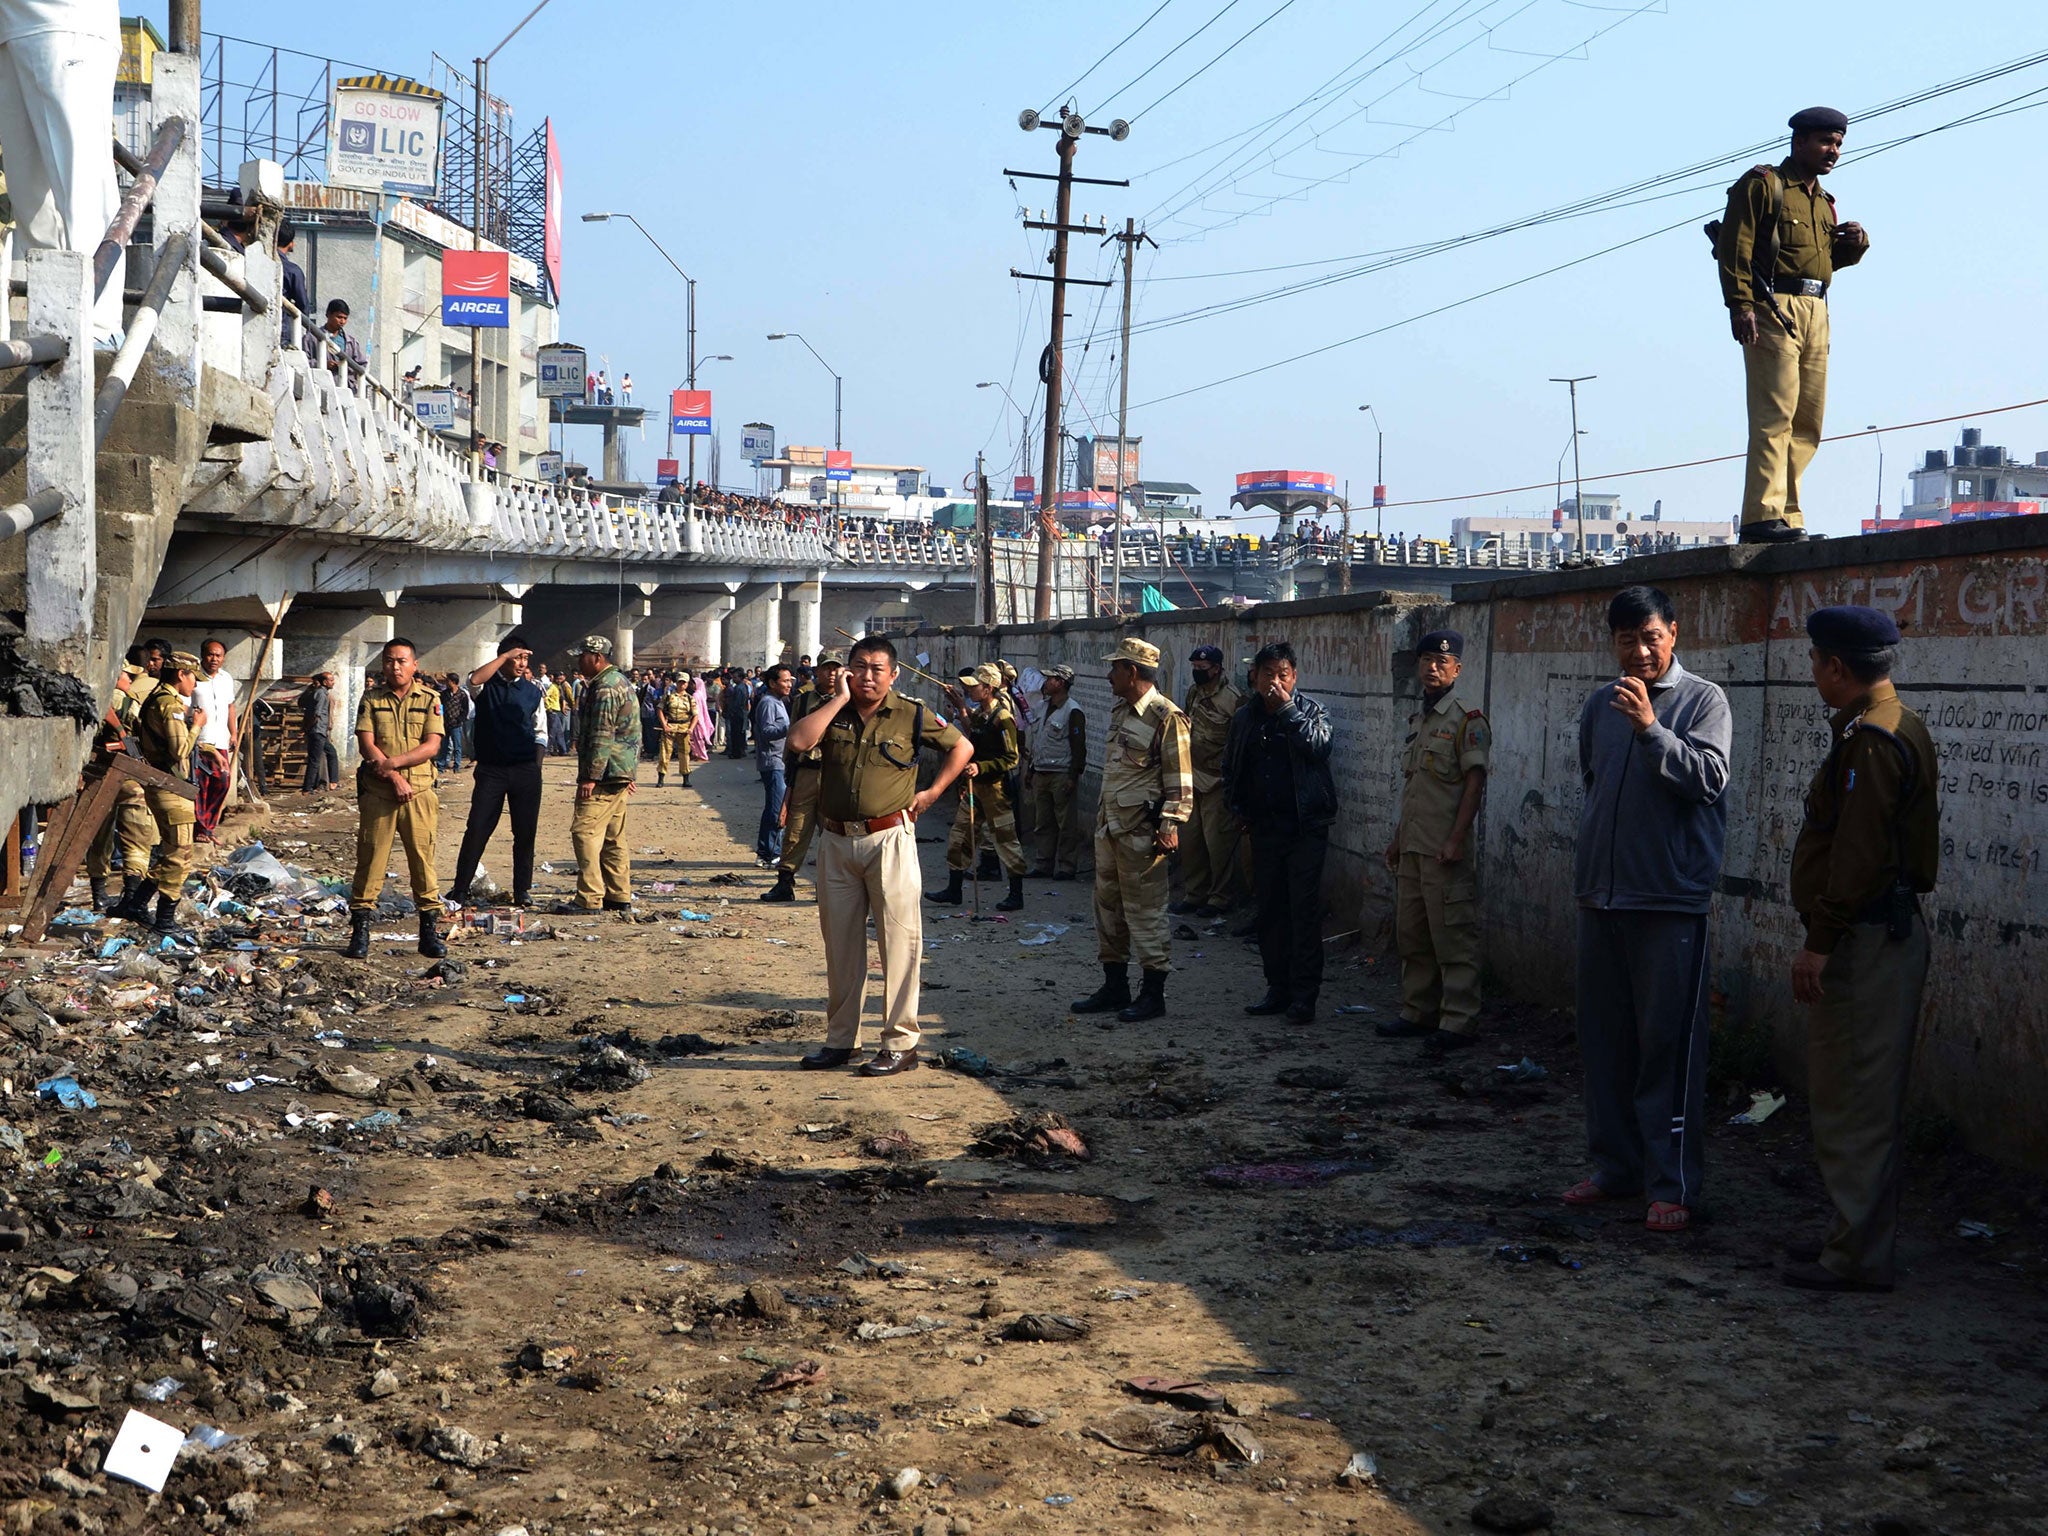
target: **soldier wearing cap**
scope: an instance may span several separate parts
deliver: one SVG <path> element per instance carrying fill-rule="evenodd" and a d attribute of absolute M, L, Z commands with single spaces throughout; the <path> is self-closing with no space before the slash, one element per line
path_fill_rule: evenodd
<path fill-rule="evenodd" d="M 152 767 L 180 779 L 190 779 L 190 757 L 196 741 L 196 728 L 188 723 L 191 700 L 201 666 L 197 655 L 175 650 L 163 661 L 158 678 L 143 698 L 136 715 L 134 739 L 141 756 Z M 151 890 L 157 895 L 154 925 L 159 932 L 183 937 L 175 925 L 175 912 L 189 868 L 196 827 L 195 798 L 153 785 L 145 789 L 145 801 L 154 823 L 157 847 L 155 862 L 148 870 L 147 879 L 117 911 L 139 922 L 148 916 Z"/>
<path fill-rule="evenodd" d="M 1449 629 L 1426 633 L 1417 645 L 1417 675 L 1423 691 L 1420 708 L 1411 715 L 1402 762 L 1403 789 L 1395 834 L 1385 853 L 1386 865 L 1397 876 L 1396 939 L 1402 966 L 1400 1017 L 1376 1026 L 1385 1037 L 1439 1037 L 1443 1048 L 1470 1042 L 1480 1004 L 1476 869 L 1470 835 L 1481 805 L 1489 759 L 1490 731 L 1483 713 L 1457 690 L 1465 638 Z"/>
<path fill-rule="evenodd" d="M 859 1070 L 866 1076 L 886 1076 L 916 1069 L 922 924 L 915 822 L 973 759 L 973 745 L 932 710 L 893 691 L 898 669 L 895 646 L 883 636 L 869 636 L 855 643 L 832 696 L 792 726 L 786 742 L 797 753 L 822 750 L 818 800 L 819 847 L 818 906 L 827 967 L 826 1043 L 801 1060 L 804 1070 L 832 1069 L 848 1063 L 859 1044 L 869 962 L 867 924 L 871 915 L 882 968 L 884 1019 L 879 1049 Z M 928 789 L 917 790 L 918 752 L 924 746 L 947 754 Z"/>
<path fill-rule="evenodd" d="M 1141 1022 L 1164 1014 L 1164 984 L 1170 967 L 1167 858 L 1179 845 L 1179 830 L 1193 811 L 1193 787 L 1187 716 L 1154 687 L 1160 661 L 1159 648 L 1137 638 L 1125 638 L 1105 660 L 1115 702 L 1106 731 L 1103 776 L 1096 823 L 1094 910 L 1104 980 L 1097 992 L 1072 1004 L 1075 1013 L 1116 1011 L 1124 1022 Z M 1131 1000 L 1127 963 L 1134 950 L 1142 969 L 1140 997 Z"/>
<path fill-rule="evenodd" d="M 351 937 L 345 952 L 351 959 L 368 957 L 371 917 L 383 884 L 394 835 L 403 843 L 418 920 L 418 949 L 423 956 L 440 957 L 447 953 L 437 927 L 442 907 L 435 871 L 438 804 L 433 765 L 446 731 L 440 691 L 418 674 L 417 650 L 410 639 L 393 638 L 382 649 L 383 683 L 366 691 L 354 726 L 362 758 L 357 777 L 359 824 L 356 866 L 351 894 Z"/>
<path fill-rule="evenodd" d="M 1025 862 L 1016 826 L 1009 781 L 1020 760 L 1018 732 L 999 666 L 985 663 L 958 675 L 970 706 L 963 719 L 964 731 L 974 748 L 948 842 L 949 881 L 945 890 L 926 893 L 930 901 L 958 906 L 978 841 L 986 834 L 1008 877 L 1009 892 L 995 909 L 1012 912 L 1022 908 Z"/>
<path fill-rule="evenodd" d="M 582 699 L 577 798 L 571 821 L 571 838 L 578 869 L 576 900 L 562 905 L 569 912 L 631 911 L 630 859 L 625 840 L 629 803 L 634 790 L 641 747 L 638 702 L 634 687 L 611 661 L 612 641 L 601 635 L 591 634 L 583 639 L 578 669 L 588 682 Z"/>
<path fill-rule="evenodd" d="M 1212 919 L 1230 907 L 1239 834 L 1224 798 L 1222 783 L 1223 756 L 1233 718 L 1246 698 L 1226 677 L 1222 649 L 1211 644 L 1194 648 L 1189 657 L 1191 680 L 1183 708 L 1188 718 L 1194 790 L 1193 808 L 1180 856 L 1184 899 L 1169 910 Z"/>
<path fill-rule="evenodd" d="M 803 866 L 815 831 L 822 753 L 818 747 L 799 753 L 789 750 L 785 740 L 785 760 L 788 789 L 784 805 L 784 836 L 775 885 L 757 899 L 767 902 L 792 902 L 795 898 L 794 880 Z M 838 652 L 826 651 L 817 660 L 813 686 L 796 693 L 789 706 L 792 726 L 822 705 L 835 693 L 844 662 Z"/>
<path fill-rule="evenodd" d="M 1901 636 L 1891 616 L 1864 606 L 1819 609 L 1807 622 L 1814 685 L 1832 713 L 1830 751 L 1807 791 L 1804 820 L 1792 852 L 1789 896 L 1805 928 L 1805 944 L 1790 973 L 1794 997 L 1809 1007 L 1808 1086 L 1815 1153 L 1835 1213 L 1823 1243 L 1796 1254 L 1782 1278 L 1797 1288 L 1834 1291 L 1889 1291 L 1893 1286 L 1904 1111 L 1911 1058 L 1929 960 L 1929 938 L 1918 898 L 1935 887 L 1939 852 L 1938 759 L 1925 724 L 1900 699 L 1890 677 Z"/>
<path fill-rule="evenodd" d="M 123 774 L 117 786 L 113 811 L 90 847 L 87 864 L 93 906 L 116 915 L 135 904 L 139 892 L 146 904 L 145 877 L 155 839 L 155 825 L 141 784 Z M 116 697 L 105 713 L 84 779 L 93 783 L 112 770 L 112 759 L 134 741 L 136 724 L 144 697 L 155 685 L 143 661 L 143 647 L 132 646 L 116 684 Z M 109 907 L 105 888 L 115 846 L 122 850 L 123 886 L 120 896 Z"/>
<path fill-rule="evenodd" d="M 1791 117 L 1790 155 L 1777 167 L 1755 166 L 1730 188 L 1725 218 L 1709 229 L 1715 236 L 1721 284 L 1734 339 L 1743 348 L 1749 433 L 1740 539 L 1744 543 L 1795 540 L 1805 538 L 1799 483 L 1822 437 L 1830 333 L 1827 294 L 1835 271 L 1858 263 L 1869 250 L 1869 236 L 1858 223 L 1837 223 L 1834 200 L 1819 184 L 1839 159 L 1849 120 L 1833 108 L 1808 108 Z"/>
<path fill-rule="evenodd" d="M 674 765 L 679 767 L 684 788 L 690 787 L 692 762 L 689 747 L 689 739 L 697 718 L 696 702 L 686 672 L 679 677 L 672 678 L 656 705 L 656 719 L 659 732 L 657 772 L 657 787 L 664 787 L 666 774 Z"/>
<path fill-rule="evenodd" d="M 1040 695 L 1045 707 L 1034 719 L 1027 733 L 1025 782 L 1031 805 L 1037 854 L 1034 878 L 1074 879 L 1080 862 L 1080 830 L 1073 806 L 1087 761 L 1085 716 L 1071 698 L 1074 669 L 1062 664 L 1046 669 Z"/>

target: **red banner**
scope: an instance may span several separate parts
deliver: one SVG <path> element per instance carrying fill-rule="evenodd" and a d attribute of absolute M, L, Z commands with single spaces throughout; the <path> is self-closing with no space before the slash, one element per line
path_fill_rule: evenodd
<path fill-rule="evenodd" d="M 561 291 L 562 239 L 562 174 L 557 140 L 553 131 L 551 119 L 544 121 L 545 144 L 544 263 L 555 300 L 559 303 Z"/>
<path fill-rule="evenodd" d="M 827 450 L 825 457 L 827 481 L 849 481 L 852 477 L 852 451 L 836 450 Z"/>

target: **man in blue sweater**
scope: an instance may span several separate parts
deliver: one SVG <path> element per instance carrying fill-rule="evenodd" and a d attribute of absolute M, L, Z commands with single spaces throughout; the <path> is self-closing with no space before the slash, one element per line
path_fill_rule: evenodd
<path fill-rule="evenodd" d="M 1672 601 L 1658 588 L 1634 585 L 1613 598 L 1607 618 L 1620 678 L 1595 690 L 1582 709 L 1578 742 L 1585 794 L 1576 847 L 1575 887 L 1578 907 L 1577 1006 L 1592 1175 L 1563 1196 L 1574 1206 L 1647 1195 L 1650 1230 L 1683 1232 L 1702 1182 L 1705 1084 L 1708 1047 L 1708 914 L 1724 856 L 1731 714 L 1721 688 L 1685 670 L 1674 656 L 1679 627 Z"/>

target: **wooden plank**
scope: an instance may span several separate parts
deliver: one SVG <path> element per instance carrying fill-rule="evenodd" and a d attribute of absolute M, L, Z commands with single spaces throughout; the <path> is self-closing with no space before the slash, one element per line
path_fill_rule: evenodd
<path fill-rule="evenodd" d="M 46 835 L 35 873 L 34 892 L 26 908 L 21 938 L 28 943 L 39 942 L 61 907 L 64 897 L 98 832 L 112 814 L 120 782 L 116 773 L 110 772 L 88 783 L 76 800 L 58 838 Z"/>
<path fill-rule="evenodd" d="M 9 823 L 4 845 L 0 845 L 0 910 L 17 910 L 22 906 L 25 892 L 21 866 L 21 820 L 18 812 Z"/>

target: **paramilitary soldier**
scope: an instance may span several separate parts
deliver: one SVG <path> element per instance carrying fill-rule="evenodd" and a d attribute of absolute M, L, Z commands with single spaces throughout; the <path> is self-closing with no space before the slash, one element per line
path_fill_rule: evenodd
<path fill-rule="evenodd" d="M 998 665 L 986 662 L 958 676 L 970 705 L 961 724 L 974 749 L 948 841 L 949 880 L 945 890 L 925 893 L 934 902 L 959 905 L 968 870 L 974 863 L 976 844 L 985 834 L 1008 877 L 1008 893 L 995 910 L 1014 911 L 1022 909 L 1025 861 L 1016 826 L 1010 779 L 1021 761 L 1017 727 Z"/>
<path fill-rule="evenodd" d="M 1796 1000 L 1809 1006 L 1808 1092 L 1817 1159 L 1835 1213 L 1823 1243 L 1795 1256 L 1782 1278 L 1793 1287 L 1833 1291 L 1889 1291 L 1893 1285 L 1903 1126 L 1908 1076 L 1929 959 L 1929 938 L 1918 898 L 1935 887 L 1939 852 L 1938 761 L 1922 718 L 1903 705 L 1890 678 L 1900 634 L 1892 617 L 1866 606 L 1819 609 L 1807 622 L 1813 680 L 1831 715 L 1831 750 L 1808 790 L 1804 820 L 1791 857 L 1790 897 L 1807 933 L 1790 978 Z"/>
<path fill-rule="evenodd" d="M 1170 908 L 1175 913 L 1193 913 L 1205 919 L 1217 917 L 1231 906 L 1240 830 L 1224 801 L 1222 774 L 1223 757 L 1234 716 L 1246 698 L 1225 675 L 1222 650 L 1212 644 L 1195 648 L 1189 655 L 1191 679 L 1184 707 L 1188 718 L 1195 803 L 1180 856 L 1184 900 Z"/>
<path fill-rule="evenodd" d="M 641 748 L 638 697 L 629 680 L 611 661 L 612 642 L 594 633 L 583 640 L 579 668 L 587 683 L 582 703 L 577 795 L 571 823 L 571 839 L 577 865 L 577 898 L 559 911 L 631 911 L 630 857 L 625 838 L 631 796 L 634 791 Z"/>
<path fill-rule="evenodd" d="M 124 916 L 140 900 L 147 904 L 145 873 L 155 839 L 155 827 L 142 786 L 124 775 L 117 789 L 113 812 L 88 850 L 87 869 L 93 907 Z M 145 665 L 142 646 L 131 647 L 116 686 L 116 695 L 105 714 L 85 776 L 88 782 L 98 781 L 110 770 L 111 760 L 133 741 L 141 704 L 155 684 Z M 118 843 L 122 855 L 123 890 L 109 908 L 106 887 L 113 852 Z"/>
<path fill-rule="evenodd" d="M 192 693 L 200 670 L 197 656 L 182 651 L 173 653 L 163 662 L 159 679 L 143 700 L 136 721 L 136 742 L 146 763 L 179 779 L 190 779 L 190 756 L 197 739 L 198 722 L 188 724 Z M 186 937 L 174 924 L 175 913 L 190 863 L 196 820 L 194 799 L 153 785 L 145 790 L 146 804 L 153 819 L 157 846 L 156 860 L 148 872 L 149 883 L 139 888 L 125 914 L 139 920 L 146 915 L 151 888 L 158 894 L 153 926 L 159 931 L 179 938 Z"/>
<path fill-rule="evenodd" d="M 816 815 L 823 756 L 820 747 L 801 753 L 789 750 L 785 742 L 785 770 L 788 784 L 784 805 L 784 836 L 775 885 L 757 899 L 768 902 L 792 902 L 795 898 L 794 879 L 803 866 L 816 829 Z M 799 692 L 789 703 L 792 726 L 828 701 L 837 690 L 844 659 L 830 650 L 819 655 L 813 685 Z"/>
<path fill-rule="evenodd" d="M 692 764 L 689 746 L 689 739 L 697 718 L 697 709 L 688 674 L 683 673 L 671 682 L 657 705 L 656 716 L 659 732 L 657 774 L 657 787 L 665 786 L 665 778 L 672 766 L 679 767 L 684 788 L 690 787 Z"/>
<path fill-rule="evenodd" d="M 419 675 L 416 649 L 409 639 L 393 638 L 382 647 L 382 682 L 365 693 L 354 726 L 362 758 L 357 777 L 359 816 L 357 859 L 350 904 L 352 928 L 346 956 L 361 959 L 369 954 L 371 917 L 383 885 L 394 834 L 403 845 L 418 919 L 418 951 L 435 959 L 447 953 L 437 927 L 442 906 L 435 870 L 438 806 L 433 765 L 445 733 L 442 699 L 437 689 Z"/>
<path fill-rule="evenodd" d="M 1476 871 L 1469 837 L 1483 798 L 1491 736 L 1485 717 L 1456 691 L 1464 641 L 1459 631 L 1441 630 L 1424 635 L 1418 644 L 1417 670 L 1423 691 L 1421 708 L 1411 717 L 1402 766 L 1404 786 L 1396 832 L 1385 853 L 1386 866 L 1397 876 L 1396 937 L 1402 967 L 1400 1016 L 1376 1026 L 1382 1037 L 1428 1037 L 1426 1048 L 1453 1049 L 1471 1043 L 1480 1001 Z"/>
<path fill-rule="evenodd" d="M 1104 979 L 1099 991 L 1070 1005 L 1077 1014 L 1117 1010 L 1120 1020 L 1138 1022 L 1164 1014 L 1164 984 L 1170 967 L 1167 857 L 1178 847 L 1179 831 L 1193 810 L 1193 787 L 1187 716 L 1155 688 L 1160 650 L 1146 642 L 1126 637 L 1108 657 L 1110 688 L 1116 699 L 1105 734 L 1103 777 L 1095 833 L 1094 912 Z M 1132 1001 L 1126 962 L 1135 950 L 1142 972 L 1140 996 Z"/>
<path fill-rule="evenodd" d="M 1801 478 L 1822 437 L 1830 334 L 1827 294 L 1835 271 L 1858 263 L 1869 250 L 1869 236 L 1858 223 L 1837 224 L 1833 198 L 1819 184 L 1839 159 L 1849 120 L 1831 108 L 1808 108 L 1789 119 L 1792 136 L 1788 158 L 1776 167 L 1756 166 L 1730 189 L 1725 218 L 1711 227 L 1732 334 L 1744 351 L 1749 437 L 1740 537 L 1744 543 L 1805 539 L 1799 494 Z"/>
<path fill-rule="evenodd" d="M 859 1043 L 868 969 L 867 923 L 871 914 L 882 967 L 884 1022 L 878 1050 L 859 1070 L 870 1077 L 892 1075 L 917 1068 L 922 921 L 915 822 L 972 760 L 973 746 L 934 712 L 892 690 L 898 671 L 895 648 L 886 638 L 871 635 L 855 643 L 834 695 L 791 727 L 787 745 L 799 753 L 820 747 L 818 907 L 827 965 L 827 1026 L 825 1044 L 799 1063 L 806 1070 L 832 1069 L 848 1063 Z M 929 788 L 916 790 L 918 751 L 923 746 L 947 754 Z"/>

